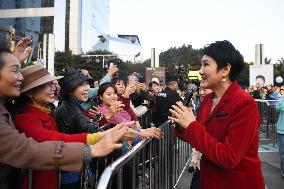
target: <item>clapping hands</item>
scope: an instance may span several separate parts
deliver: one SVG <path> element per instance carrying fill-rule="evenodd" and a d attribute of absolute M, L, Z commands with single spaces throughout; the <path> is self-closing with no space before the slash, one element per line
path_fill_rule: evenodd
<path fill-rule="evenodd" d="M 182 102 L 177 102 L 175 106 L 174 104 L 172 107 L 173 108 L 169 110 L 172 114 L 172 116 L 169 116 L 169 119 L 177 123 L 182 127 L 185 129 L 186 129 L 191 122 L 195 121 L 195 117 L 191 108 L 189 108 L 183 105 Z"/>

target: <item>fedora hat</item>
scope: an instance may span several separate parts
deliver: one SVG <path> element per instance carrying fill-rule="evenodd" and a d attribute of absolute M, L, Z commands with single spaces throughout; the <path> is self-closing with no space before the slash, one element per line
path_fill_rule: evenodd
<path fill-rule="evenodd" d="M 33 65 L 23 68 L 21 71 L 22 74 L 24 79 L 23 80 L 21 87 L 21 91 L 19 92 L 23 93 L 32 89 L 39 86 L 49 82 L 63 78 L 63 76 L 58 76 L 56 77 L 49 73 L 48 70 L 41 65 L 39 64 L 35 64 L 37 65 Z"/>

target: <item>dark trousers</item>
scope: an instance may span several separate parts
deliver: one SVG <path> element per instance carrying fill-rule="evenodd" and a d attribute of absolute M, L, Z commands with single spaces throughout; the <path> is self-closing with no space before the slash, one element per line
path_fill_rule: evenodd
<path fill-rule="evenodd" d="M 192 181 L 191 182 L 190 189 L 200 189 L 200 172 L 198 168 L 197 168 L 193 175 Z"/>

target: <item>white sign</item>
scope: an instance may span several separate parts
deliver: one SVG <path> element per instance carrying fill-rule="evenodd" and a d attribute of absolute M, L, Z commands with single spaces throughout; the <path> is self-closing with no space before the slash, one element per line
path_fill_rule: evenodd
<path fill-rule="evenodd" d="M 266 86 L 271 84 L 274 85 L 273 76 L 274 76 L 273 69 L 273 65 L 250 65 L 249 69 L 250 85 L 260 87 Z"/>

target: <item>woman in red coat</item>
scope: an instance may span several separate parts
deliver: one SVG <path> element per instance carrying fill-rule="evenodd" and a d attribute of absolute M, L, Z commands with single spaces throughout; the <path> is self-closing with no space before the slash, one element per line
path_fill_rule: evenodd
<path fill-rule="evenodd" d="M 56 141 L 60 140 L 66 142 L 77 142 L 90 144 L 94 144 L 102 138 L 106 133 L 112 131 L 104 131 L 91 134 L 87 133 L 73 134 L 66 134 L 57 132 L 57 127 L 48 104 L 55 101 L 54 95 L 55 89 L 54 80 L 63 78 L 62 76 L 56 77 L 52 75 L 44 68 L 40 65 L 33 65 L 23 69 L 22 72 L 24 78 L 21 90 L 21 96 L 19 100 L 22 100 L 24 106 L 21 113 L 17 114 L 14 118 L 16 128 L 21 132 L 25 133 L 27 137 L 31 137 L 39 142 L 50 141 Z M 58 170 L 32 170 L 32 189 L 58 189 Z M 21 188 L 27 188 L 28 182 L 26 178 Z"/>
<path fill-rule="evenodd" d="M 240 88 L 235 80 L 242 70 L 244 65 L 243 57 L 229 41 L 218 41 L 204 48 L 204 55 L 202 59 L 200 73 L 202 80 L 200 85 L 204 88 L 211 89 L 213 92 L 207 95 L 202 102 L 197 118 L 195 118 L 190 108 L 187 108 L 180 102 L 170 110 L 172 114 L 171 120 L 175 121 L 180 127 L 176 131 L 177 136 L 184 140 L 188 141 L 192 146 L 202 153 L 200 176 L 201 189 L 264 189 L 265 185 L 261 169 L 261 162 L 258 156 L 258 143 L 259 141 L 258 130 L 260 123 L 260 119 L 256 104 L 253 98 Z"/>

